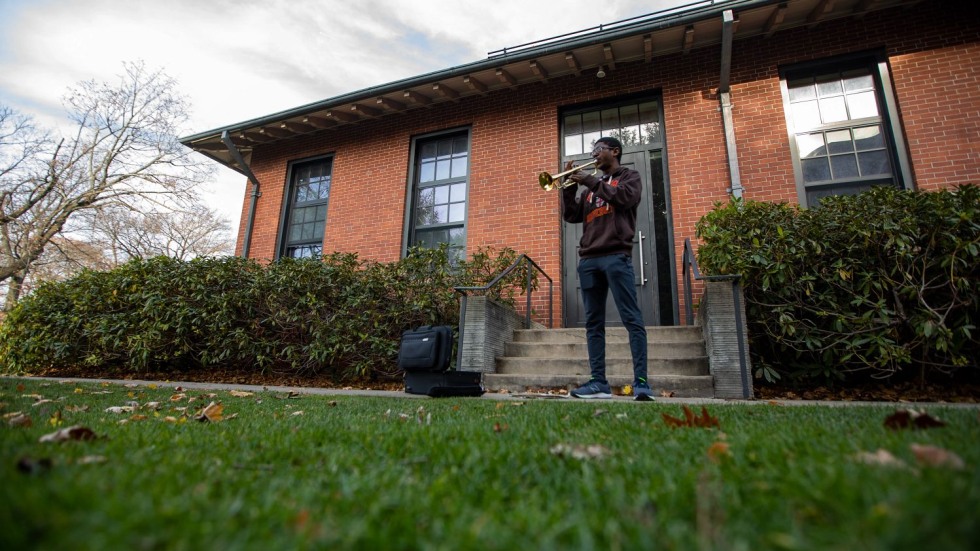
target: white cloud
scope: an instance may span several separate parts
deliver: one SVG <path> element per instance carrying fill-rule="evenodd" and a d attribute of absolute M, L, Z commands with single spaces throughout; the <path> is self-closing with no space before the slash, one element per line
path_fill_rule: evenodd
<path fill-rule="evenodd" d="M 63 123 L 62 95 L 81 80 L 114 80 L 124 61 L 144 60 L 150 68 L 161 68 L 177 80 L 193 109 L 187 134 L 205 131 L 354 91 L 483 59 L 488 52 L 640 15 L 685 2 L 677 0 L 567 0 L 563 2 L 536 2 L 525 0 L 462 0 L 453 4 L 435 0 L 361 0 L 356 2 L 333 0 L 167 0 L 123 2 L 116 0 L 5 0 L 0 9 L 0 100 L 52 127 Z M 223 168 L 209 195 L 211 204 L 237 228 L 246 185 L 243 176 Z"/>

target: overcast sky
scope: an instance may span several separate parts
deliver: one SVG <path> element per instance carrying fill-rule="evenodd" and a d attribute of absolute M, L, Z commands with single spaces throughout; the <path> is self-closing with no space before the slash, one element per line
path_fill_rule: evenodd
<path fill-rule="evenodd" d="M 86 80 L 115 82 L 126 61 L 144 61 L 149 69 L 161 69 L 177 80 L 179 89 L 191 101 L 191 121 L 181 136 L 205 131 L 386 83 L 485 59 L 488 52 L 658 11 L 671 6 L 693 4 L 692 0 L 367 0 L 0 0 L 0 102 L 34 118 L 42 125 L 51 129 L 66 121 L 61 99 L 69 87 Z M 215 208 L 237 229 L 246 183 L 244 176 L 223 167 L 206 193 L 210 207 Z"/>

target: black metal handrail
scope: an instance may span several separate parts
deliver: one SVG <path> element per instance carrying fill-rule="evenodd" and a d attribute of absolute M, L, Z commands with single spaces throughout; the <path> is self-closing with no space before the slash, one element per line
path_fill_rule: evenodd
<path fill-rule="evenodd" d="M 460 347 L 456 362 L 458 372 L 462 367 L 462 348 L 468 292 L 475 291 L 485 292 L 492 288 L 523 263 L 527 262 L 545 277 L 549 283 L 549 328 L 553 328 L 553 281 L 527 254 L 522 254 L 518 259 L 487 284 L 481 287 L 455 287 L 454 289 L 462 295 L 459 323 L 459 337 Z M 527 274 L 525 292 L 527 296 L 525 328 L 530 328 L 531 322 L 532 271 L 528 269 Z"/>
<path fill-rule="evenodd" d="M 529 257 L 523 253 L 518 259 L 487 284 L 480 287 L 455 287 L 454 289 L 462 295 L 462 309 L 460 317 L 460 331 L 462 331 L 464 319 L 467 293 L 471 291 L 479 291 L 486 292 L 495 286 L 509 274 L 525 262 L 531 265 L 547 279 L 549 284 L 549 328 L 553 328 L 553 280 Z M 527 296 L 526 311 L 526 328 L 530 328 L 531 324 L 531 316 L 532 272 L 528 269 L 525 290 Z"/>
<path fill-rule="evenodd" d="M 743 314 L 740 296 L 740 284 L 741 274 L 718 275 L 712 276 L 704 276 L 700 273 L 690 239 L 686 238 L 684 242 L 683 259 L 683 278 L 685 298 L 685 309 L 687 326 L 693 325 L 694 319 L 693 311 L 692 282 L 692 271 L 694 280 L 703 281 L 731 281 L 733 286 L 733 297 L 739 359 L 743 398 L 750 399 L 748 385 L 748 371 L 746 363 L 742 318 Z"/>

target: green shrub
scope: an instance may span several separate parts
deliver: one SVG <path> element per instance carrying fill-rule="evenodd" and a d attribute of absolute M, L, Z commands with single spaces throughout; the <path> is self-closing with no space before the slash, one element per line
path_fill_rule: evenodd
<path fill-rule="evenodd" d="M 391 263 L 361 261 L 352 253 L 333 253 L 320 260 L 284 259 L 266 266 L 237 257 L 203 258 L 185 262 L 163 257 L 132 261 L 109 272 L 87 271 L 68 281 L 42 285 L 10 312 L 0 331 L 0 360 L 9 373 L 86 366 L 92 370 L 171 371 L 217 368 L 244 371 L 284 371 L 301 374 L 327 373 L 338 380 L 395 375 L 398 344 L 403 330 L 425 324 L 458 325 L 459 297 L 453 287 L 483 285 L 519 258 L 513 250 L 480 249 L 471 259 L 451 266 L 446 248 L 436 250 L 415 249 L 403 260 Z M 520 268 L 488 294 L 512 305 L 527 275 Z"/>
<path fill-rule="evenodd" d="M 955 372 L 975 376 L 980 347 L 976 332 L 980 287 L 980 187 L 969 185 L 938 192 L 903 191 L 881 186 L 859 195 L 824 198 L 819 208 L 803 209 L 785 204 L 735 201 L 710 212 L 697 224 L 699 266 L 707 273 L 742 273 L 752 351 L 760 373 L 770 380 L 784 376 L 799 378 L 934 377 Z"/>

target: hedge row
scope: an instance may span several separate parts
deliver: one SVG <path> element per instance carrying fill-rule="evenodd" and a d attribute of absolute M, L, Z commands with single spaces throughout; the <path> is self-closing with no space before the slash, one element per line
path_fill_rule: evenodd
<path fill-rule="evenodd" d="M 976 376 L 980 345 L 976 328 L 980 303 L 980 187 L 969 185 L 938 192 L 903 191 L 881 186 L 860 195 L 827 198 L 816 208 L 802 209 L 786 204 L 740 201 L 718 206 L 698 223 L 697 234 L 702 241 L 697 254 L 700 267 L 709 274 L 742 273 L 752 351 L 759 374 L 771 381 L 777 378 L 933 378 L 954 373 Z"/>
<path fill-rule="evenodd" d="M 180 261 L 165 257 L 132 261 L 109 272 L 87 271 L 67 281 L 42 285 L 17 305 L 0 328 L 0 360 L 6 371 L 20 372 L 63 367 L 162 371 L 219 368 L 245 371 L 270 370 L 332 375 L 337 380 L 394 375 L 401 332 L 423 324 L 458 324 L 459 297 L 453 287 L 482 285 L 517 259 L 515 251 L 482 249 L 470 259 L 451 267 L 446 250 L 417 249 L 400 262 L 386 263 L 361 261 L 355 254 L 327 254 L 322 261 L 286 259 L 264 266 L 252 260 L 230 257 Z M 517 269 L 492 296 L 511 303 L 527 273 Z"/>

